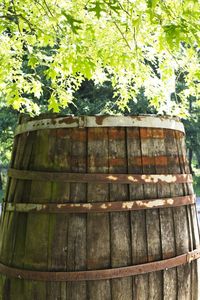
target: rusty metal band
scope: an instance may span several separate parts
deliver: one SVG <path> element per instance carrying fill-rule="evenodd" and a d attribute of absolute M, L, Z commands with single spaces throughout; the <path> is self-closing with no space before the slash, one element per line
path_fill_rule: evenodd
<path fill-rule="evenodd" d="M 66 117 L 62 117 L 45 119 L 28 121 L 17 126 L 15 133 L 16 136 L 22 133 L 27 132 L 38 130 L 47 129 L 72 128 L 79 128 L 102 127 L 134 127 L 155 128 L 159 128 L 176 130 L 180 131 L 184 133 L 184 126 L 177 118 L 173 118 L 161 116 L 81 116 L 77 117 L 70 116 Z"/>
<path fill-rule="evenodd" d="M 25 170 L 9 169 L 8 172 L 8 176 L 13 178 L 25 180 L 47 181 L 60 182 L 72 182 L 79 183 L 83 182 L 90 183 L 120 183 L 129 184 L 133 183 L 140 184 L 145 183 L 143 184 L 150 183 L 154 184 L 157 183 L 191 183 L 193 182 L 191 174 L 141 174 L 143 175 L 135 174 L 120 174 L 86 173 L 71 173 L 36 171 Z"/>
<path fill-rule="evenodd" d="M 200 247 L 190 252 L 171 258 L 142 264 L 131 266 L 109 269 L 84 271 L 66 272 L 58 271 L 60 272 L 50 271 L 47 272 L 43 271 L 35 271 L 23 269 L 16 268 L 0 264 L 0 273 L 8 277 L 28 280 L 43 281 L 61 282 L 72 281 L 82 281 L 101 280 L 119 278 L 126 277 L 158 271 L 172 268 L 189 263 L 199 258 L 200 258 Z"/>
<path fill-rule="evenodd" d="M 164 208 L 175 207 L 194 204 L 196 201 L 195 195 L 190 195 L 186 196 L 159 199 L 145 200 L 124 201 L 122 202 L 118 201 L 114 202 L 107 202 L 101 203 L 103 202 L 83 203 L 47 203 L 43 204 L 31 203 L 4 203 L 5 207 L 5 211 L 13 212 L 13 211 L 26 213 L 30 212 L 31 213 L 84 213 L 101 212 L 101 213 L 105 212 L 126 211 L 141 210 L 157 208 Z"/>

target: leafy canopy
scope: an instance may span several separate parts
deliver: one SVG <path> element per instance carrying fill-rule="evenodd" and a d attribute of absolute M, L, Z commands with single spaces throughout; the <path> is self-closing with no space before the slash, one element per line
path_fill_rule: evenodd
<path fill-rule="evenodd" d="M 164 112 L 183 115 L 187 109 L 188 103 L 187 98 L 192 96 L 198 99 L 200 92 L 199 85 L 200 77 L 199 58 L 200 36 L 200 3 L 196 0 L 147 0 L 50 0 L 3 0 L 0 5 L 0 101 L 18 110 L 39 113 L 41 100 L 48 101 L 48 108 L 56 112 L 72 103 L 74 93 L 78 90 L 85 79 L 92 80 L 98 85 L 110 81 L 114 91 L 114 100 L 121 109 L 127 108 L 130 100 L 137 101 L 137 96 L 142 88 L 150 102 L 160 113 Z M 177 89 L 177 84 L 180 79 L 184 82 L 184 89 Z"/>

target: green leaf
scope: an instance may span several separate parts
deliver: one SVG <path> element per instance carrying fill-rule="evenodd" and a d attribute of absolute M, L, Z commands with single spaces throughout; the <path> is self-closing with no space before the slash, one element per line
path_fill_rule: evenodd
<path fill-rule="evenodd" d="M 38 58 L 33 55 L 30 55 L 28 62 L 28 66 L 32 67 L 30 68 L 35 68 L 39 63 Z"/>
<path fill-rule="evenodd" d="M 147 3 L 148 3 L 148 7 L 152 9 L 154 9 L 158 3 L 160 1 L 158 0 L 148 0 Z"/>
<path fill-rule="evenodd" d="M 88 9 L 88 11 L 93 12 L 95 12 L 96 17 L 99 19 L 101 16 L 101 12 L 105 12 L 106 11 L 105 6 L 105 4 L 104 3 L 99 1 L 96 1 L 90 4 L 92 4 L 92 7 Z"/>
<path fill-rule="evenodd" d="M 110 2 L 107 2 L 107 4 L 110 8 L 112 10 L 116 13 L 119 14 L 121 10 L 121 7 L 117 1 L 113 1 L 113 4 L 110 0 Z"/>
<path fill-rule="evenodd" d="M 47 101 L 49 102 L 48 109 L 54 111 L 52 112 L 58 113 L 60 111 L 58 102 L 57 101 L 56 97 L 54 93 L 53 92 L 49 100 Z"/>
<path fill-rule="evenodd" d="M 75 19 L 72 15 L 68 14 L 63 10 L 62 12 L 62 16 L 63 14 L 66 18 L 68 23 L 71 27 L 73 33 L 77 34 L 79 32 L 77 31 L 81 29 L 81 26 L 77 24 L 82 24 L 83 22 L 83 21 Z"/>
<path fill-rule="evenodd" d="M 41 97 L 42 91 L 42 85 L 40 81 L 33 81 L 32 92 L 33 93 L 35 97 L 39 99 Z"/>

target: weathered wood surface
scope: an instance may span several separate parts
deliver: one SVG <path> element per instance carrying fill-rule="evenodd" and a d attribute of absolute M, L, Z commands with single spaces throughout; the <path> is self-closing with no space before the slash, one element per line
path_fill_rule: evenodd
<path fill-rule="evenodd" d="M 159 215 L 159 209 L 155 209 L 151 210 L 146 210 L 146 219 L 147 251 L 148 263 L 153 261 L 162 259 L 161 254 L 160 224 Z M 150 128 L 145 129 L 141 128 L 140 131 L 141 151 L 142 157 L 142 169 L 144 174 L 155 174 L 156 172 L 155 159 L 158 149 L 154 145 L 154 130 Z M 158 272 L 154 272 L 148 275 L 149 286 L 148 287 L 148 293 L 149 299 L 159 300 L 163 292 L 162 271 Z M 144 198 L 158 198 L 157 191 L 157 185 L 146 184 L 144 187 Z M 148 157 L 154 158 L 148 161 Z"/>
<path fill-rule="evenodd" d="M 137 212 L 131 212 L 130 215 L 131 237 L 132 265 L 148 262 L 147 253 L 147 243 L 146 220 L 146 211 L 139 211 Z M 127 128 L 127 155 L 128 169 L 128 173 L 143 174 L 142 165 L 142 157 L 140 135 L 140 128 L 132 128 L 134 129 Z M 133 277 L 133 299 L 138 300 L 142 299 L 147 300 L 148 298 L 148 273 L 143 275 L 138 275 Z M 130 200 L 140 199 L 144 199 L 144 192 L 143 185 L 133 184 L 129 186 Z"/>
<path fill-rule="evenodd" d="M 34 270 L 71 271 L 102 269 L 134 265 L 169 258 L 195 249 L 199 244 L 199 231 L 196 214 L 195 205 L 190 205 L 182 207 L 154 209 L 142 211 L 102 213 L 74 214 L 41 214 L 14 212 L 4 212 L 1 221 L 0 250 L 0 261 L 7 265 Z M 184 134 L 180 132 L 167 129 L 127 127 L 115 128 L 80 128 L 48 129 L 21 134 L 16 137 L 11 164 L 13 169 L 79 173 L 152 174 L 184 174 L 189 172 L 185 156 Z M 190 265 L 182 266 L 172 269 L 124 278 L 87 282 L 41 282 L 13 279 L 0 276 L 0 300 L 103 300 L 176 300 L 198 300 L 198 277 L 197 262 L 193 261 Z M 6 201 L 13 203 L 27 202 L 34 203 L 62 203 L 124 201 L 132 201 L 140 199 L 151 199 L 187 195 L 193 192 L 191 184 L 146 184 L 92 183 L 42 182 L 38 180 L 29 181 L 12 178 L 8 183 Z"/>
<path fill-rule="evenodd" d="M 111 265 L 113 268 L 126 266 L 131 264 L 131 245 L 130 220 L 130 216 L 129 212 L 117 212 L 110 214 L 110 232 L 111 260 Z M 110 128 L 109 131 L 109 143 L 108 147 L 109 151 L 109 173 L 127 173 L 127 152 L 126 129 L 122 128 Z M 132 299 L 132 278 L 128 277 L 128 278 L 113 279 L 111 282 L 112 294 L 112 299 L 121 300 Z M 110 184 L 110 201 L 121 201 L 129 199 L 129 189 L 128 185 L 122 184 Z"/>
<path fill-rule="evenodd" d="M 187 218 L 186 207 L 181 207 L 178 209 L 173 207 L 174 234 L 175 232 L 175 247 L 176 255 L 180 255 L 189 251 L 189 226 Z M 181 299 L 190 299 L 191 291 L 190 280 L 190 276 L 191 266 L 187 265 L 185 266 L 181 266 L 177 268 L 177 297 Z M 178 150 L 177 141 L 175 132 L 170 132 L 166 138 L 168 143 L 166 143 L 168 152 L 171 156 L 168 161 L 168 166 L 170 169 L 171 173 L 181 173 L 181 163 L 179 155 L 177 160 L 172 159 L 177 156 Z M 184 195 L 184 185 L 171 184 L 171 193 L 177 195 Z"/>
<path fill-rule="evenodd" d="M 109 214 L 105 213 L 96 213 L 92 214 L 88 214 L 87 219 L 87 270 L 110 268 L 110 221 Z M 100 172 L 98 173 L 108 173 L 108 129 L 92 128 L 88 128 L 88 146 L 87 153 L 88 157 L 87 166 L 87 171 L 90 173 Z M 107 300 L 111 299 L 111 288 L 109 280 L 88 282 L 88 299 L 94 299 L 99 300 L 103 299 Z M 95 184 L 89 183 L 87 189 L 87 198 L 88 202 L 109 201 L 109 186 L 106 184 Z"/>
<path fill-rule="evenodd" d="M 173 213 L 171 208 L 160 209 L 160 225 L 161 237 L 162 259 L 166 259 L 176 255 L 175 250 L 175 239 L 174 232 Z M 176 289 L 177 285 L 176 274 L 176 268 L 169 270 L 163 270 L 163 299 L 166 300 L 170 299 L 173 300 L 177 299 L 176 296 Z M 161 152 L 165 156 L 167 157 L 171 155 L 171 153 L 168 153 L 167 148 L 168 141 L 166 139 L 168 133 L 163 130 L 161 128 L 159 132 L 162 139 L 157 139 L 155 140 L 157 151 Z M 156 173 L 160 173 L 164 174 L 167 173 L 171 173 L 171 171 L 168 167 L 168 160 L 158 162 L 156 166 Z M 166 185 L 158 185 L 158 197 L 167 197 L 172 196 L 170 188 L 170 185 L 164 184 Z"/>

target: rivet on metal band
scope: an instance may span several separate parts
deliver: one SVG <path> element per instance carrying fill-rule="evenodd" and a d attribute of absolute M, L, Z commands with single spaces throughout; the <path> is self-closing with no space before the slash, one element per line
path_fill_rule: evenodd
<path fill-rule="evenodd" d="M 59 272 L 51 271 L 46 272 L 44 271 L 36 271 L 16 268 L 0 264 L 0 273 L 8 277 L 28 280 L 56 282 L 79 281 L 84 281 L 101 280 L 119 278 L 132 276 L 142 274 L 168 269 L 180 266 L 191 262 L 200 258 L 200 246 L 198 248 L 190 252 L 171 258 L 152 262 L 130 266 L 110 269 L 96 270 L 68 272 L 64 272 L 60 271 Z"/>
<path fill-rule="evenodd" d="M 190 195 L 186 196 L 169 198 L 141 200 L 127 201 L 106 202 L 74 203 L 46 203 L 42 204 L 34 203 L 4 203 L 5 207 L 5 211 L 27 212 L 34 213 L 82 213 L 103 212 L 126 211 L 141 210 L 157 208 L 163 208 L 176 207 L 186 205 L 194 204 L 196 201 L 195 195 Z"/>
<path fill-rule="evenodd" d="M 157 183 L 192 183 L 192 175 L 190 174 L 130 174 L 121 174 L 89 173 L 73 173 L 55 172 L 51 172 L 26 170 L 8 169 L 8 176 L 13 178 L 25 180 L 47 181 L 60 182 L 73 182 L 77 183 L 81 182 L 94 183 L 94 182 L 99 183 L 119 183 L 130 184 L 137 183 L 135 184 L 150 183 L 154 184 Z"/>

